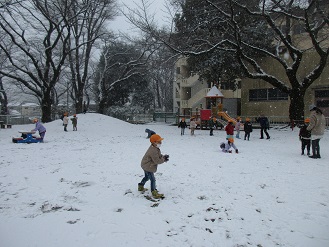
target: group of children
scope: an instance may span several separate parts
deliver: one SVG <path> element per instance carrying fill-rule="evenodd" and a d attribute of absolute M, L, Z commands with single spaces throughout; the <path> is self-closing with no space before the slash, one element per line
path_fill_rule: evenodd
<path fill-rule="evenodd" d="M 239 116 L 234 127 L 233 122 L 232 120 L 228 120 L 228 124 L 225 126 L 225 130 L 227 134 L 226 141 L 227 139 L 227 143 L 221 143 L 220 147 L 221 147 L 223 152 L 229 152 L 230 148 L 234 148 L 237 154 L 238 150 L 234 144 L 234 131 L 236 131 L 236 138 L 240 139 L 241 119 Z M 250 137 L 250 133 L 252 132 L 252 123 L 250 122 L 250 118 L 246 118 L 246 120 L 244 124 L 244 130 L 245 134 L 244 139 L 249 141 Z M 210 136 L 213 136 L 213 131 L 217 123 L 217 119 L 212 117 L 210 119 L 208 124 L 210 128 Z M 187 128 L 187 123 L 185 122 L 185 118 L 182 118 L 178 125 L 178 128 L 181 128 L 181 135 L 185 135 L 185 128 Z M 190 122 L 190 128 L 192 137 L 197 126 L 197 125 L 195 117 L 191 117 Z"/>
<path fill-rule="evenodd" d="M 234 125 L 233 120 L 230 119 L 224 129 L 225 129 L 227 135 L 226 137 L 227 143 L 221 142 L 220 147 L 224 153 L 232 153 L 231 148 L 233 148 L 234 149 L 236 153 L 238 153 L 238 149 L 234 143 L 234 130 L 236 131 L 236 136 L 235 136 L 237 139 L 241 139 L 240 136 L 241 123 L 241 119 L 242 118 L 238 117 L 235 126 Z M 250 134 L 252 131 L 252 123 L 250 122 L 250 118 L 246 118 L 246 120 L 244 124 L 244 129 L 245 133 L 244 140 L 248 140 L 248 142 L 250 138 Z"/>
<path fill-rule="evenodd" d="M 43 142 L 45 136 L 46 130 L 46 129 L 41 123 L 38 119 L 39 118 L 34 118 L 33 121 L 34 124 L 35 122 L 35 128 L 30 132 L 34 132 L 38 131 L 41 139 L 43 140 L 40 142 Z M 67 131 L 67 126 L 69 121 L 68 114 L 69 113 L 64 113 L 63 116 L 63 121 L 64 131 Z M 77 117 L 75 113 L 73 116 L 73 118 L 69 119 L 72 121 L 73 127 L 73 131 L 77 131 Z"/>
<path fill-rule="evenodd" d="M 63 122 L 64 130 L 66 132 L 67 132 L 67 128 L 69 121 L 68 114 L 66 111 L 63 115 L 63 117 L 61 118 Z M 73 127 L 73 131 L 77 131 L 77 119 L 78 119 L 75 113 L 73 116 L 73 118 L 69 119 L 72 121 Z"/>
<path fill-rule="evenodd" d="M 195 130 L 197 126 L 197 124 L 196 119 L 193 117 L 191 117 L 190 120 L 190 133 L 193 137 L 194 135 Z M 184 135 L 185 133 L 185 128 L 187 128 L 187 123 L 185 122 L 185 118 L 182 118 L 178 125 L 178 128 L 181 128 L 181 135 Z"/>
<path fill-rule="evenodd" d="M 151 145 L 146 152 L 141 162 L 141 166 L 144 171 L 144 176 L 140 183 L 138 183 L 138 191 L 144 192 L 148 189 L 144 188 L 144 186 L 149 179 L 151 182 L 151 188 L 152 196 L 157 199 L 164 198 L 164 195 L 159 193 L 156 188 L 156 182 L 154 174 L 157 170 L 158 165 L 163 163 L 169 161 L 169 155 L 162 155 L 160 149 L 163 138 L 157 134 L 153 131 L 147 129 L 144 131 L 149 134 L 148 138 L 150 138 Z M 223 142 L 219 145 L 223 153 L 232 153 L 231 147 L 235 150 L 235 153 L 239 153 L 238 149 L 234 143 L 234 130 L 236 130 L 236 138 L 240 139 L 241 118 L 237 118 L 235 126 L 233 124 L 233 120 L 229 120 L 227 125 L 225 126 L 225 130 L 227 135 L 226 138 L 227 142 Z M 308 157 L 310 155 L 311 137 L 311 131 L 307 130 L 308 124 L 310 123 L 310 119 L 306 118 L 303 125 L 301 126 L 299 134 L 299 138 L 301 142 L 302 155 L 304 155 L 305 147 L 307 152 Z M 249 141 L 250 137 L 250 133 L 252 132 L 253 128 L 250 118 L 246 118 L 244 125 L 244 133 L 245 131 L 244 139 Z M 183 118 L 177 127 L 181 128 L 181 135 L 184 135 L 184 132 L 187 125 L 184 118 Z M 197 125 L 193 116 L 190 122 L 191 135 L 194 135 L 194 131 Z"/>

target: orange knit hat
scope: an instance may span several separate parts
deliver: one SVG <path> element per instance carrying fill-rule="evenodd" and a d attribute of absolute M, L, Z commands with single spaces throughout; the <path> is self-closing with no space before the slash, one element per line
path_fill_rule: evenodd
<path fill-rule="evenodd" d="M 160 135 L 156 134 L 153 134 L 150 138 L 150 142 L 152 143 L 160 141 L 164 139 L 164 137 L 163 139 Z"/>

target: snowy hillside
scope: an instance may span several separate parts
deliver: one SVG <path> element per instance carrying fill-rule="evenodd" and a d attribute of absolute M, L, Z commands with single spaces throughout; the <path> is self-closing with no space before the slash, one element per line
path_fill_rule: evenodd
<path fill-rule="evenodd" d="M 99 247 L 130 246 L 159 247 L 170 246 L 189 247 L 211 246 L 230 247 L 244 246 L 267 247 L 274 246 L 297 247 L 329 247 L 329 138 L 328 131 L 320 142 L 322 159 L 311 159 L 300 154 L 299 129 L 270 130 L 271 140 L 259 140 L 259 129 L 251 132 L 251 141 L 235 140 L 240 154 L 225 154 L 219 151 L 219 145 L 225 138 L 225 132 L 220 130 L 214 131 L 214 136 L 209 136 L 209 130 L 196 130 L 196 136 L 190 136 L 188 128 L 182 137 L 177 127 L 163 124 L 133 125 L 99 114 L 78 115 L 78 131 L 73 133 L 71 123 L 65 133 L 60 120 L 45 124 L 47 131 L 44 144 L 15 144 L 10 141 L 13 136 L 19 136 L 18 130 L 31 130 L 35 125 L 23 125 L 0 130 L 0 247 Z M 137 185 L 143 177 L 140 161 L 150 144 L 144 129 L 150 128 L 165 138 L 161 148 L 162 154 L 170 154 L 170 161 L 159 166 L 156 176 L 158 190 L 167 197 L 159 202 L 148 201 L 137 190 Z"/>

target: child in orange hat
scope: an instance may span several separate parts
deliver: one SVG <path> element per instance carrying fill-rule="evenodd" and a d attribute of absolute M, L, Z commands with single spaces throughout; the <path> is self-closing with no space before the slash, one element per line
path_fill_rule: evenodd
<path fill-rule="evenodd" d="M 304 151 L 306 147 L 308 157 L 310 155 L 311 137 L 311 131 L 307 130 L 307 128 L 310 122 L 310 120 L 311 119 L 307 118 L 304 120 L 304 124 L 301 127 L 299 133 L 299 139 L 301 142 L 301 151 L 302 149 L 301 155 L 304 155 Z"/>
<path fill-rule="evenodd" d="M 39 122 L 38 118 L 34 118 L 33 120 L 33 124 L 34 123 L 36 124 L 34 129 L 30 131 L 34 132 L 37 131 L 38 131 L 40 136 L 42 139 L 41 143 L 42 141 L 43 143 L 46 131 L 46 128 Z"/>
<path fill-rule="evenodd" d="M 73 131 L 77 131 L 77 121 L 78 117 L 77 119 L 76 114 L 75 115 L 74 113 L 73 118 L 69 119 L 72 121 L 73 127 Z"/>
<path fill-rule="evenodd" d="M 232 138 L 233 140 L 234 135 L 234 131 L 235 127 L 233 126 L 233 122 L 230 118 L 230 120 L 228 120 L 228 122 L 224 129 L 226 131 L 227 137 L 226 139 L 229 140 L 227 139 Z"/>
<path fill-rule="evenodd" d="M 143 192 L 147 190 L 144 187 L 145 184 L 149 179 L 151 183 L 151 192 L 153 197 L 157 199 L 162 197 L 163 199 L 164 195 L 159 193 L 158 192 L 156 188 L 156 180 L 154 174 L 157 170 L 158 165 L 163 163 L 169 161 L 169 155 L 162 155 L 160 149 L 160 147 L 162 143 L 163 138 L 159 135 L 157 134 L 153 134 L 150 138 L 151 145 L 150 146 L 143 157 L 141 162 L 141 166 L 144 171 L 144 177 L 138 185 L 138 191 L 142 191 Z"/>
<path fill-rule="evenodd" d="M 67 127 L 69 120 L 67 111 L 65 114 L 64 112 L 63 123 L 64 127 L 64 131 L 67 132 Z"/>
<path fill-rule="evenodd" d="M 250 122 L 250 118 L 246 118 L 246 122 L 244 124 L 244 129 L 245 133 L 244 140 L 248 140 L 249 142 L 250 134 L 252 131 L 252 123 Z"/>

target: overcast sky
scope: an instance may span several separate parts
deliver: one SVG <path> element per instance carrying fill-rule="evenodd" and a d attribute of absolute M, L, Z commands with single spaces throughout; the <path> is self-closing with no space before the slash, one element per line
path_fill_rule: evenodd
<path fill-rule="evenodd" d="M 166 23 L 166 16 L 168 16 L 167 11 L 165 6 L 166 0 L 148 0 L 149 8 L 149 15 L 155 15 L 155 21 L 161 26 L 165 25 Z M 116 17 L 114 21 L 111 22 L 111 29 L 115 31 L 116 32 L 120 31 L 121 32 L 127 32 L 131 31 L 132 27 L 132 25 L 127 21 L 125 16 L 121 15 L 121 16 Z M 137 5 L 141 7 L 141 0 L 117 0 L 118 4 L 125 13 L 129 11 L 125 8 L 124 4 L 130 7 L 131 8 L 137 8 Z"/>

